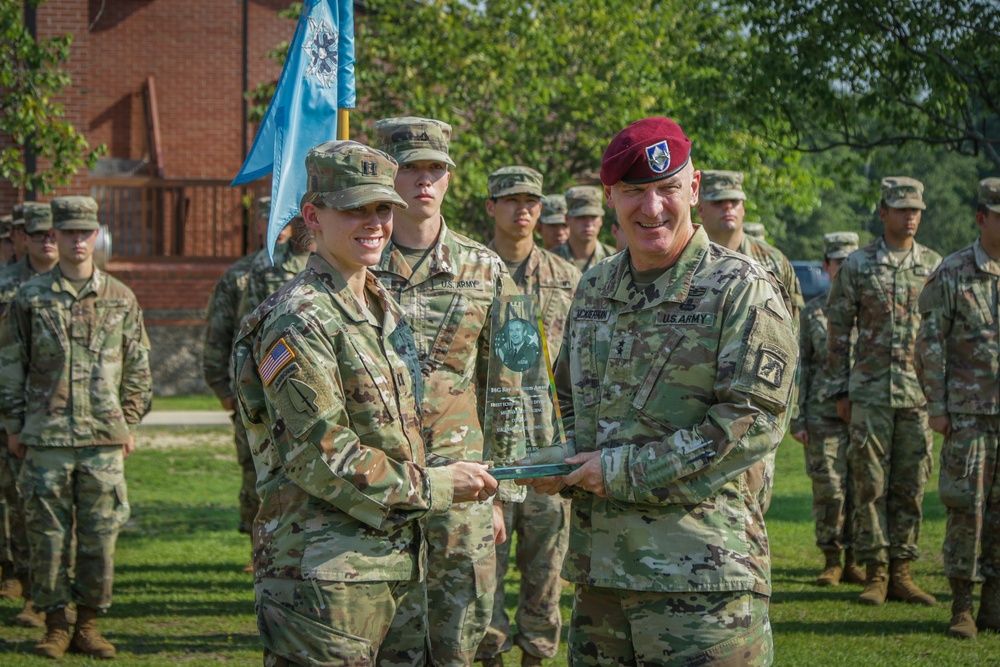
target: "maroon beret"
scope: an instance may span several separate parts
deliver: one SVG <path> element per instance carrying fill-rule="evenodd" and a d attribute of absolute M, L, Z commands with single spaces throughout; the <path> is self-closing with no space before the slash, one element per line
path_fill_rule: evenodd
<path fill-rule="evenodd" d="M 650 117 L 635 122 L 624 129 L 612 140 L 604 153 L 600 175 L 603 185 L 610 186 L 620 181 L 628 183 L 646 183 L 670 177 L 686 165 L 689 159 L 691 142 L 677 123 L 666 117 Z"/>

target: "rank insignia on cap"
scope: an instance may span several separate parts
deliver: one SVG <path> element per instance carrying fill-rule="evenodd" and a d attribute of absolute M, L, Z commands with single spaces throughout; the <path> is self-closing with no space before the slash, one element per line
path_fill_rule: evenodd
<path fill-rule="evenodd" d="M 282 368 L 292 361 L 296 356 L 287 344 L 284 338 L 280 338 L 270 349 L 259 367 L 259 375 L 265 386 L 269 386 Z"/>
<path fill-rule="evenodd" d="M 784 374 L 786 366 L 786 355 L 781 349 L 775 346 L 766 343 L 761 346 L 756 372 L 758 378 L 776 387 L 780 388 L 783 384 Z"/>
<path fill-rule="evenodd" d="M 646 156 L 650 169 L 655 173 L 662 173 L 667 170 L 670 163 L 670 153 L 667 141 L 664 140 L 645 148 Z"/>

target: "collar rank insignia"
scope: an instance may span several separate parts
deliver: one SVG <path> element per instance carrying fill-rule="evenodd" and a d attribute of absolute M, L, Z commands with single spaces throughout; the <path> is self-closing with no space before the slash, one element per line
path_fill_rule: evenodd
<path fill-rule="evenodd" d="M 664 173 L 667 169 L 670 163 L 670 152 L 666 139 L 645 148 L 645 152 L 650 169 L 655 173 Z"/>
<path fill-rule="evenodd" d="M 278 372 L 294 359 L 296 355 L 287 344 L 283 336 L 270 349 L 263 360 L 258 369 L 259 375 L 265 386 L 269 386 L 278 374 Z"/>

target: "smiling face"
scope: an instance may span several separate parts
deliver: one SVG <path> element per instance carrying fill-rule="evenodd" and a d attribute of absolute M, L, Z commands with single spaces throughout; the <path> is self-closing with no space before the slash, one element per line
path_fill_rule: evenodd
<path fill-rule="evenodd" d="M 436 217 L 440 214 L 440 209 L 450 181 L 450 174 L 447 163 L 430 160 L 420 160 L 400 165 L 395 177 L 395 190 L 409 207 L 396 213 L 401 221 L 420 221 Z"/>
<path fill-rule="evenodd" d="M 688 165 L 678 173 L 668 178 L 648 183 L 630 184 L 621 181 L 605 188 L 606 195 L 615 212 L 631 255 L 633 265 L 638 271 L 672 266 L 688 243 L 694 230 L 691 218 L 691 208 L 698 200 L 700 173 Z"/>
<path fill-rule="evenodd" d="M 487 212 L 495 221 L 495 232 L 497 237 L 502 237 L 515 242 L 527 238 L 531 238 L 541 213 L 542 206 L 540 197 L 530 194 L 517 194 L 487 200 L 486 205 Z"/>
<path fill-rule="evenodd" d="M 362 272 L 367 267 L 377 264 L 392 232 L 393 206 L 386 202 L 377 202 L 357 208 L 341 211 L 308 203 L 302 209 L 304 221 L 316 234 L 316 252 L 341 273 L 346 278 Z"/>

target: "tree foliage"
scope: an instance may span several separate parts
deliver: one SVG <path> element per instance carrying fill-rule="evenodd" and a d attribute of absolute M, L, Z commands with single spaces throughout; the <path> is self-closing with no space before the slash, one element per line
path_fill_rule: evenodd
<path fill-rule="evenodd" d="M 68 59 L 72 39 L 70 35 L 55 37 L 37 42 L 24 27 L 22 0 L 0 0 L 0 131 L 12 140 L 12 144 L 0 150 L 0 176 L 17 188 L 47 192 L 60 185 L 65 185 L 81 167 L 92 166 L 104 149 L 103 145 L 92 150 L 84 137 L 69 123 L 63 119 L 63 107 L 56 100 L 59 93 L 70 84 L 70 78 L 59 66 Z M 39 160 L 40 168 L 33 174 L 27 173 L 22 153 L 28 147 Z M 28 0 L 28 5 L 37 6 L 42 0 Z"/>
<path fill-rule="evenodd" d="M 984 154 L 996 167 L 1000 167 L 1000 78 L 995 75 L 1000 58 L 1000 3 L 991 0 L 775 0 L 727 0 L 725 7 L 745 9 L 744 25 L 753 57 L 738 63 L 746 85 L 740 91 L 753 115 L 751 129 L 796 150 L 819 151 L 840 145 L 864 149 L 921 142 L 972 155 Z"/>

